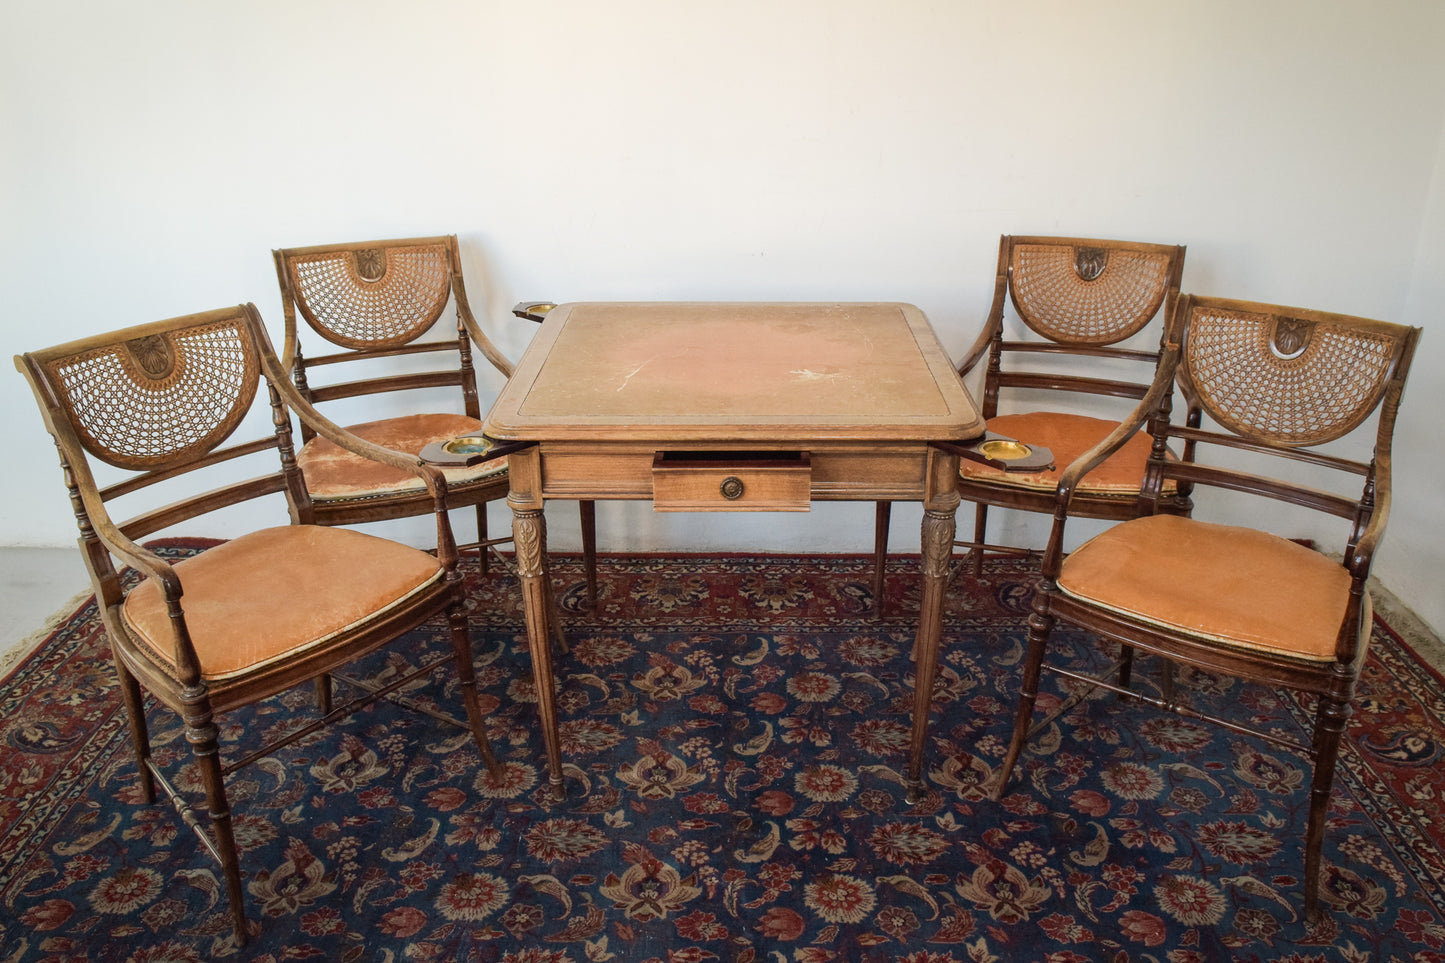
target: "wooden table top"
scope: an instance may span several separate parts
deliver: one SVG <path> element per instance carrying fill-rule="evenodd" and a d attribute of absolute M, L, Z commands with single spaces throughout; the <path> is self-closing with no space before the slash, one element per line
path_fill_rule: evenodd
<path fill-rule="evenodd" d="M 913 305 L 898 303 L 819 303 L 583 302 L 561 305 L 551 311 L 486 418 L 485 432 L 498 440 L 692 441 L 765 439 L 777 442 L 839 440 L 943 441 L 972 439 L 983 433 L 983 420 L 923 313 Z"/>

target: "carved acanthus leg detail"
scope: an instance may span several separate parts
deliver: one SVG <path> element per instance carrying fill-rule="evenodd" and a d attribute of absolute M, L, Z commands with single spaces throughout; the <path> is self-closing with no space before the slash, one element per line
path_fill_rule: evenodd
<path fill-rule="evenodd" d="M 554 677 L 549 632 L 553 606 L 546 562 L 546 524 L 541 508 L 521 508 L 513 504 L 513 533 L 518 571 L 520 575 L 539 719 L 548 763 L 549 781 L 554 797 L 560 800 L 563 795 L 562 765 L 557 727 Z"/>
<path fill-rule="evenodd" d="M 524 578 L 540 577 L 543 572 L 543 546 L 545 542 L 545 518 L 541 510 L 514 511 L 513 530 L 515 543 L 516 561 L 520 576 Z"/>
<path fill-rule="evenodd" d="M 915 646 L 915 685 L 910 752 L 907 776 L 907 794 L 910 802 L 920 802 L 924 790 L 922 776 L 923 762 L 942 625 L 943 602 L 948 582 L 959 500 L 956 488 L 958 458 L 935 451 L 930 454 L 930 482 L 925 496 L 921 535 L 922 594 Z"/>

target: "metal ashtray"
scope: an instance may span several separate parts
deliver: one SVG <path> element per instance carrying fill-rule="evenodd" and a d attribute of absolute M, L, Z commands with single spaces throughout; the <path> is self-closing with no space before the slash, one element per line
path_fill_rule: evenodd
<path fill-rule="evenodd" d="M 1054 458 L 1050 449 L 1029 444 L 1015 439 L 989 432 L 982 439 L 966 445 L 960 445 L 956 449 L 961 457 L 986 464 L 997 469 L 1010 472 L 1039 472 L 1054 469 Z"/>
<path fill-rule="evenodd" d="M 443 467 L 468 467 L 498 456 L 503 453 L 496 450 L 499 446 L 495 440 L 483 435 L 478 434 L 458 437 L 444 441 L 427 444 L 419 453 L 420 460 Z"/>
<path fill-rule="evenodd" d="M 520 302 L 512 308 L 512 313 L 517 317 L 541 323 L 547 314 L 558 306 L 554 303 L 547 301 L 534 301 L 532 302 Z"/>
<path fill-rule="evenodd" d="M 1013 440 L 995 439 L 986 441 L 978 446 L 978 452 L 988 459 L 1011 461 L 1025 458 L 1034 452 L 1030 445 Z"/>
<path fill-rule="evenodd" d="M 443 450 L 450 454 L 461 455 L 485 454 L 495 447 L 493 440 L 481 435 L 457 437 L 441 444 Z"/>

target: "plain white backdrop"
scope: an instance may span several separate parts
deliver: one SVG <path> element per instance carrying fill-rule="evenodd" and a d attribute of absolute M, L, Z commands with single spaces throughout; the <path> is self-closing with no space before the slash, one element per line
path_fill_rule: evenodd
<path fill-rule="evenodd" d="M 572 2 L 257 0 L 238 4 L 10 1 L 0 42 L 0 331 L 11 354 L 142 321 L 252 300 L 277 330 L 280 311 L 271 247 L 456 232 L 478 320 L 515 359 L 535 329 L 506 311 L 517 299 L 889 299 L 919 304 L 956 358 L 973 340 L 989 304 L 999 234 L 1035 232 L 1188 244 L 1184 290 L 1333 310 L 1420 325 L 1426 329 L 1398 433 L 1394 515 L 1376 574 L 1436 629 L 1445 629 L 1441 416 L 1445 401 L 1445 7 L 1430 0 L 1365 4 L 1327 0 L 924 2 L 920 0 L 750 0 L 721 4 L 627 0 Z M 793 516 L 655 516 L 645 503 L 598 506 L 603 549 L 866 550 L 871 540 L 871 507 L 834 504 Z M 21 377 L 0 377 L 0 444 L 7 453 L 0 545 L 70 545 L 75 532 L 51 449 Z M 575 548 L 576 512 L 564 504 L 549 512 L 554 547 Z M 917 551 L 917 511 L 897 510 L 893 549 Z M 1007 517 L 1006 535 L 1039 538 L 1038 519 Z M 1343 533 L 1288 528 L 1338 546 Z M 1295 526 L 1260 512 L 1247 522 Z"/>

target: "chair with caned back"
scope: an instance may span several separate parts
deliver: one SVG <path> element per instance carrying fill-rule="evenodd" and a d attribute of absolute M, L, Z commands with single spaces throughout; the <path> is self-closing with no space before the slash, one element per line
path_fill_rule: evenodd
<path fill-rule="evenodd" d="M 1177 299 L 1185 253 L 1184 246 L 1061 237 L 1003 236 L 1000 243 L 995 290 L 989 319 L 959 369 L 964 378 L 984 363 L 981 411 L 990 433 L 1052 450 L 1055 467 L 1041 471 L 1009 471 L 986 462 L 963 459 L 958 487 L 961 499 L 975 503 L 974 540 L 954 542 L 970 550 L 973 575 L 982 575 L 985 551 L 1024 554 L 1030 549 L 986 544 L 989 506 L 1041 513 L 1052 512 L 1054 488 L 1064 467 L 1112 431 L 1118 419 L 1059 410 L 1067 395 L 1138 400 L 1146 393 L 1159 357 L 1158 338 L 1146 347 L 1123 346 L 1156 323 L 1162 339 L 1163 322 Z M 1083 517 L 1118 520 L 1136 515 L 1144 465 L 1150 451 L 1150 439 L 1142 433 L 1131 440 L 1077 491 L 1070 510 Z M 889 526 L 889 502 L 878 502 L 875 530 L 875 596 L 881 599 L 882 573 Z M 1023 328 L 1015 339 L 1005 330 L 1006 300 Z M 1188 498 L 1170 491 L 1170 510 L 1188 514 Z M 1000 414 L 1000 394 L 1009 391 L 1014 407 Z"/>
<path fill-rule="evenodd" d="M 1000 798 L 1030 736 L 1042 668 L 1067 678 L 1076 695 L 1049 716 L 1056 719 L 1097 685 L 1200 720 L 1225 721 L 1184 704 L 1169 672 L 1156 690 L 1131 686 L 1130 667 L 1136 649 L 1181 665 L 1314 695 L 1313 734 L 1303 743 L 1274 731 L 1251 734 L 1312 760 L 1304 876 L 1306 911 L 1318 908 L 1326 814 L 1339 747 L 1373 622 L 1366 581 L 1390 511 L 1393 427 L 1419 330 L 1395 324 L 1252 302 L 1185 296 L 1179 302 L 1159 375 L 1145 400 L 1107 439 L 1065 469 L 1056 494 L 1052 532 L 1043 556 L 1043 578 L 1034 600 L 1022 686 L 1011 743 L 992 790 Z M 1143 515 L 1108 528 L 1065 556 L 1062 545 L 1072 501 L 1087 477 L 1147 423 L 1155 442 L 1142 493 Z M 1227 524 L 1161 513 L 1170 483 L 1201 490 L 1219 488 L 1258 499 L 1251 519 L 1278 525 L 1278 501 L 1299 506 L 1311 525 L 1316 511 L 1343 520 L 1339 559 L 1253 525 Z M 1075 665 L 1044 665 L 1052 628 L 1059 619 L 1123 646 L 1118 686 Z M 1183 419 L 1170 412 L 1168 400 L 1176 382 L 1186 406 Z M 1186 457 L 1176 460 L 1156 454 L 1172 443 L 1184 446 Z M 1371 445 L 1368 455 L 1345 457 L 1340 449 Z"/>
<path fill-rule="evenodd" d="M 456 236 L 445 236 L 346 243 L 273 250 L 281 292 L 285 327 L 284 360 L 301 394 L 317 406 L 347 398 L 442 388 L 460 391 L 460 411 L 434 411 L 435 397 L 412 394 L 403 413 L 346 427 L 348 431 L 384 447 L 419 455 L 427 446 L 482 435 L 481 410 L 472 350 L 474 346 L 499 373 L 510 377 L 513 366 L 477 325 L 467 301 Z M 299 461 L 320 525 L 343 525 L 402 518 L 430 510 L 426 494 L 413 476 L 351 455 L 303 426 Z M 475 506 L 478 540 L 460 547 L 477 550 L 484 575 L 496 546 L 510 541 L 510 535 L 488 538 L 487 504 L 508 495 L 507 460 L 505 455 L 446 469 L 452 507 Z M 588 599 L 596 600 L 594 505 L 580 502 L 584 563 Z M 441 338 L 424 337 L 436 327 L 450 302 L 455 314 L 455 334 Z M 323 345 L 324 352 L 304 352 L 298 316 Z"/>
<path fill-rule="evenodd" d="M 242 305 L 135 327 L 17 356 L 16 367 L 28 378 L 57 450 L 128 714 L 142 794 L 151 803 L 157 781 L 223 868 L 234 939 L 247 939 L 241 872 L 225 783 L 228 774 L 405 685 L 419 684 L 443 662 L 454 662 L 470 732 L 491 774 L 501 772 L 486 735 L 476 690 L 462 580 L 446 507 L 447 484 L 440 470 L 341 432 L 317 414 L 289 383 L 253 305 Z M 418 479 L 437 524 L 435 553 L 345 528 L 320 526 L 296 465 L 291 436 L 291 414 L 331 443 Z M 362 696 L 332 711 L 328 683 L 320 718 L 230 763 L 221 762 L 217 717 L 311 680 L 329 678 L 337 669 L 438 617 L 448 626 L 450 656 L 435 660 L 394 652 L 395 678 L 357 679 Z M 209 830 L 151 754 L 142 690 L 181 717 L 205 791 Z M 190 533 L 224 509 L 232 527 L 241 505 L 244 519 L 278 519 L 177 562 L 140 543 L 154 534 Z M 265 435 L 249 442 L 233 440 L 252 407 L 268 412 Z M 268 404 L 254 404 L 259 390 Z"/>

